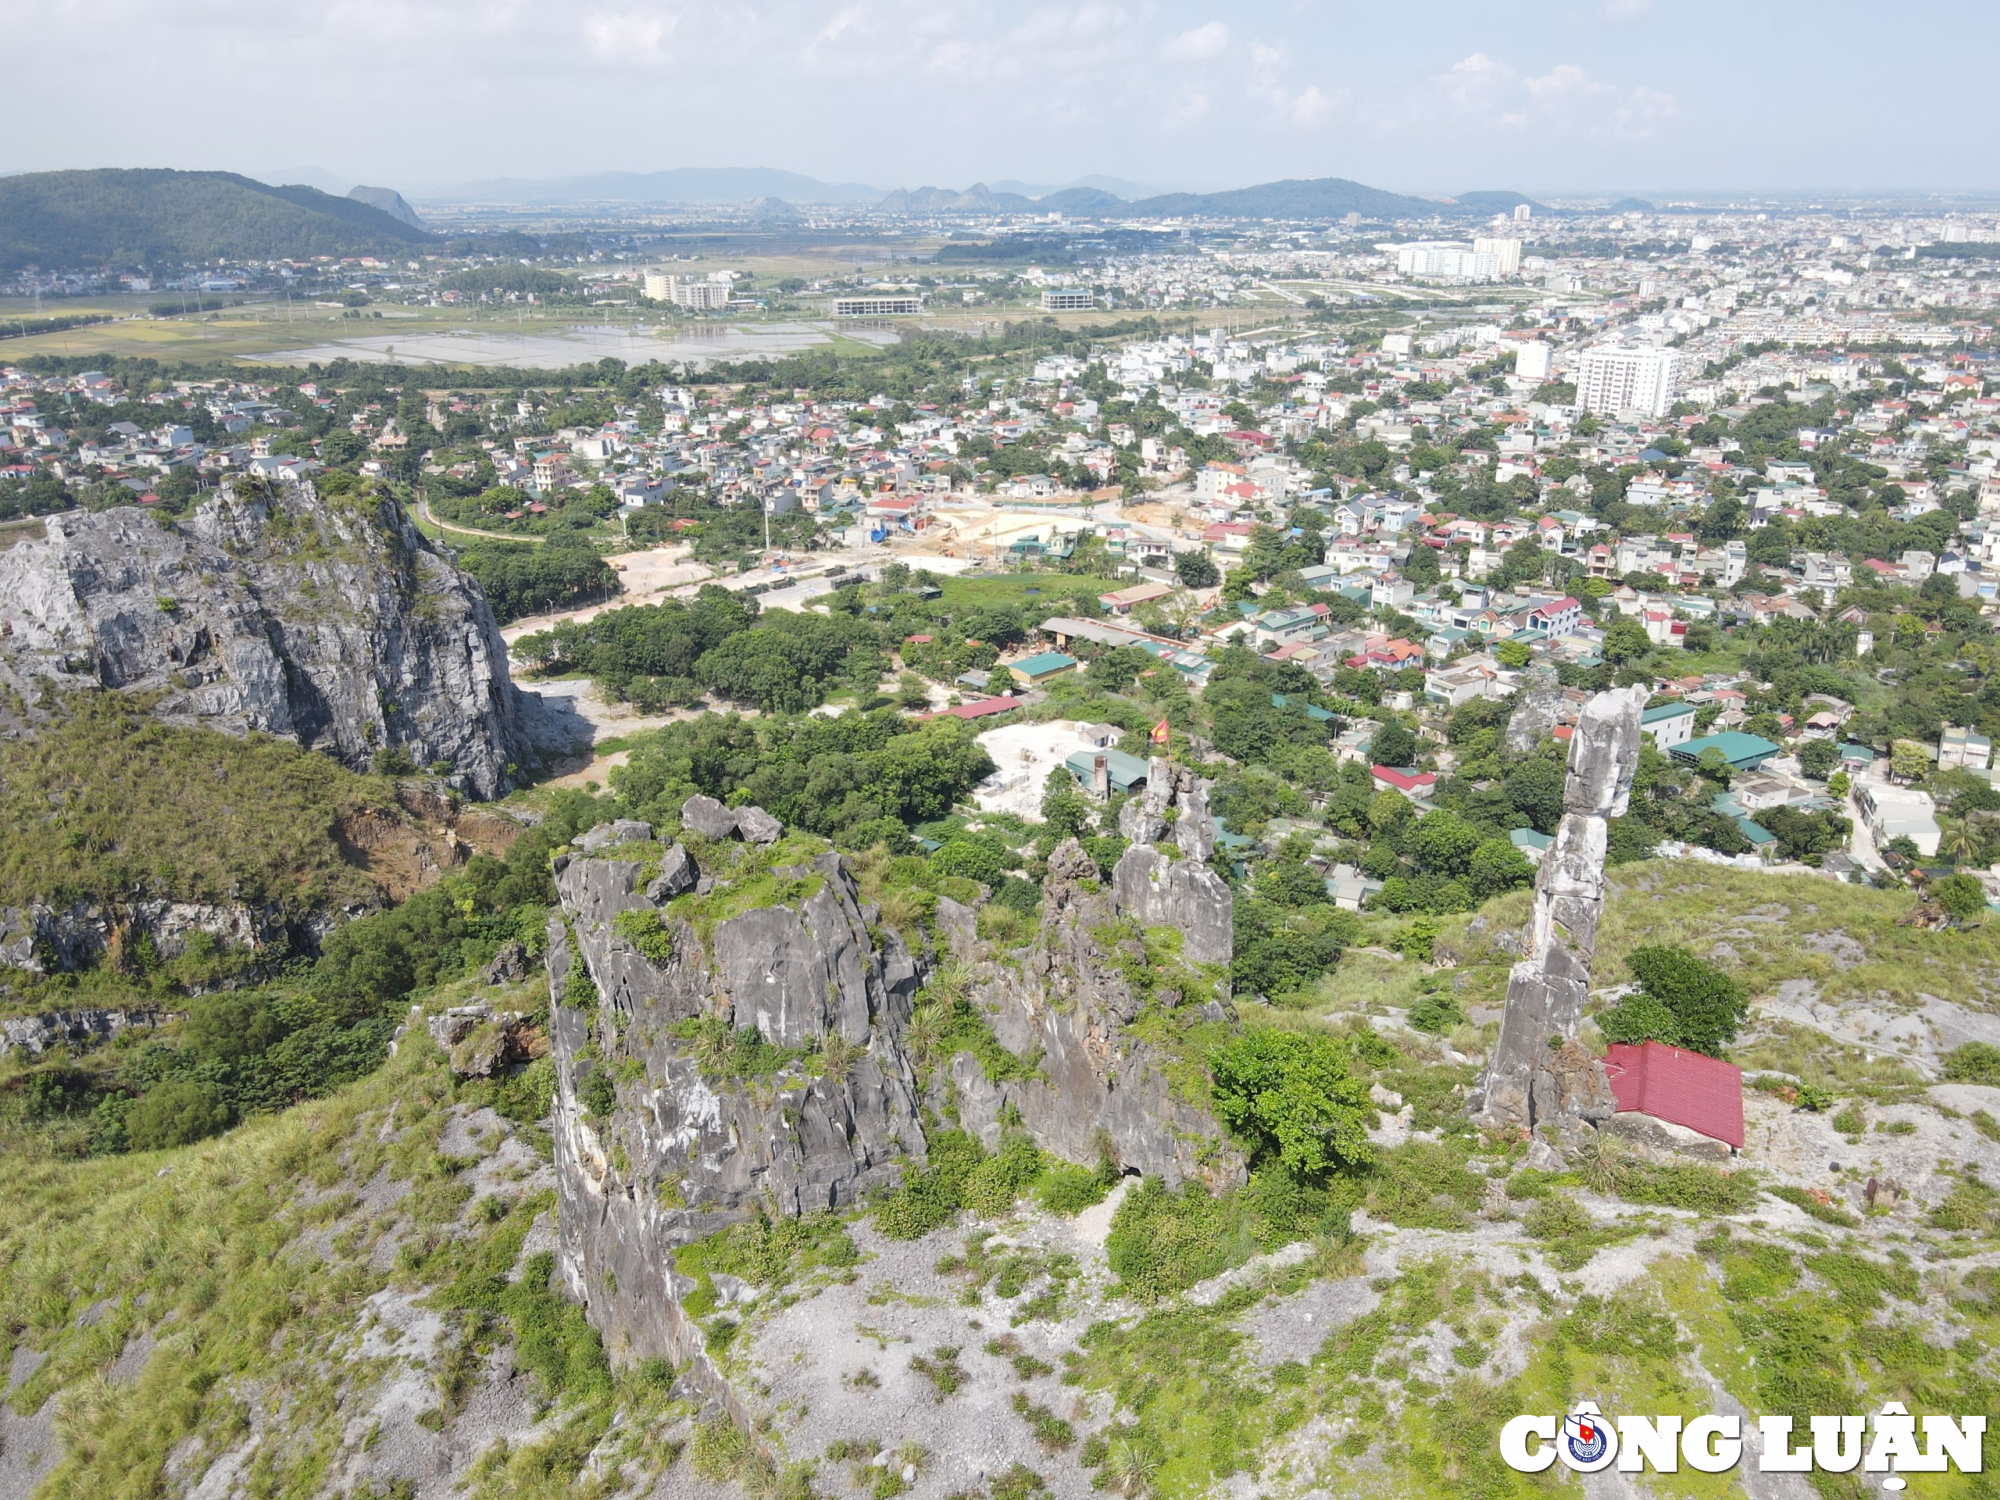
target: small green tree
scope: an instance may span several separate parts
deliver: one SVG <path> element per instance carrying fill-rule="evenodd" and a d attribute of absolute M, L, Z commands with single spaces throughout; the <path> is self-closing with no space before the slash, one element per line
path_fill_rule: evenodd
<path fill-rule="evenodd" d="M 1221 572 L 1210 553 L 1206 549 L 1176 553 L 1173 562 L 1174 573 L 1183 585 L 1191 589 L 1210 589 L 1221 580 Z"/>
<path fill-rule="evenodd" d="M 1955 874 L 1935 881 L 1930 888 L 1931 895 L 1955 922 L 1962 926 L 1982 916 L 1986 910 L 1986 897 L 1984 888 L 1977 878 L 1968 874 Z"/>
<path fill-rule="evenodd" d="M 1417 752 L 1417 741 L 1415 735 L 1401 724 L 1391 721 L 1375 732 L 1370 745 L 1370 755 L 1375 764 L 1396 767 L 1408 766 L 1414 762 Z"/>
<path fill-rule="evenodd" d="M 1838 749 L 1832 741 L 1823 739 L 1806 742 L 1799 751 L 1800 768 L 1807 776 L 1823 780 L 1832 772 L 1838 759 Z"/>
<path fill-rule="evenodd" d="M 1895 779 L 1906 782 L 1914 781 L 1926 775 L 1931 765 L 1931 760 L 1924 746 L 1914 741 L 1899 739 L 1893 742 L 1891 750 L 1891 774 Z"/>
<path fill-rule="evenodd" d="M 1307 1181 L 1322 1178 L 1339 1166 L 1365 1166 L 1372 1158 L 1366 1131 L 1371 1107 L 1366 1083 L 1350 1075 L 1343 1047 L 1331 1036 L 1260 1028 L 1249 1030 L 1210 1054 L 1217 1116 L 1260 1157 L 1275 1156 L 1294 1177 Z"/>
<path fill-rule="evenodd" d="M 197 1142 L 224 1129 L 229 1121 L 229 1108 L 210 1084 L 184 1080 L 166 1081 L 153 1088 L 126 1112 L 124 1122 L 130 1144 L 133 1150 L 163 1149 Z"/>
<path fill-rule="evenodd" d="M 1720 1056 L 1723 1048 L 1733 1041 L 1749 1008 L 1743 988 L 1732 976 L 1677 946 L 1656 945 L 1636 949 L 1626 959 L 1647 1000 L 1657 1003 L 1671 1016 L 1675 1044 L 1712 1056 Z"/>
<path fill-rule="evenodd" d="M 1523 641 L 1510 639 L 1499 642 L 1494 649 L 1495 658 L 1503 668 L 1519 669 L 1528 665 L 1533 655 L 1531 647 Z"/>

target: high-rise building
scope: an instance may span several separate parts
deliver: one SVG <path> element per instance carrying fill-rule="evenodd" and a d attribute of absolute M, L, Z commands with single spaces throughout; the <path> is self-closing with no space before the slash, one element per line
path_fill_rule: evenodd
<path fill-rule="evenodd" d="M 1461 281 L 1488 281 L 1515 274 L 1519 268 L 1521 242 L 1517 239 L 1481 239 L 1470 246 L 1456 242 L 1414 242 L 1395 247 L 1399 274 L 1416 278 Z"/>
<path fill-rule="evenodd" d="M 712 310 L 726 308 L 730 293 L 730 282 L 711 277 L 695 277 L 648 271 L 642 279 L 642 293 L 648 300 L 669 302 L 694 310 Z"/>
<path fill-rule="evenodd" d="M 1522 246 L 1522 241 L 1517 238 L 1481 237 L 1474 240 L 1474 257 L 1492 255 L 1494 262 L 1494 274 L 1503 277 L 1516 275 L 1519 271 Z"/>
<path fill-rule="evenodd" d="M 1576 370 L 1577 403 L 1583 410 L 1598 413 L 1636 412 L 1656 417 L 1665 415 L 1672 404 L 1682 376 L 1682 356 L 1671 348 L 1632 346 L 1603 346 L 1583 352 Z"/>
<path fill-rule="evenodd" d="M 1512 212 L 1513 219 L 1517 222 L 1527 222 L 1531 220 L 1532 214 L 1532 206 L 1526 202 L 1515 206 Z"/>
<path fill-rule="evenodd" d="M 1517 346 L 1515 372 L 1518 377 L 1525 379 L 1547 380 L 1552 370 L 1552 346 L 1537 340 L 1525 342 Z"/>

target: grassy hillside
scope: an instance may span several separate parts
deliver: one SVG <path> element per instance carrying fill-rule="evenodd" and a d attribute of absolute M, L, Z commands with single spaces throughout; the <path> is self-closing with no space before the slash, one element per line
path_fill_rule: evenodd
<path fill-rule="evenodd" d="M 123 267 L 219 258 L 255 258 L 388 253 L 429 240 L 425 232 L 365 203 L 298 186 L 270 186 L 233 173 L 104 169 L 23 174 L 0 179 L 0 271 L 33 264 L 48 268 L 91 266 Z"/>
<path fill-rule="evenodd" d="M 324 905 L 375 901 L 375 885 L 341 855 L 338 820 L 371 807 L 394 807 L 394 787 L 384 780 L 355 775 L 328 758 L 267 737 L 234 738 L 211 730 L 166 726 L 143 715 L 142 706 L 110 694 L 83 694 L 72 701 L 65 717 L 34 737 L 0 743 L 0 888 L 0 906 L 145 897 L 276 906 L 290 916 Z"/>
<path fill-rule="evenodd" d="M 336 1097 L 256 1121 L 206 1146 L 68 1164 L 0 1154 L 0 1368 L 18 1348 L 35 1354 L 1 1417 L 0 1488 L 52 1497 L 142 1497 L 180 1490 L 171 1477 L 234 1458 L 254 1495 L 408 1494 L 469 1440 L 485 1462 L 472 1478 L 473 1495 L 561 1493 L 620 1405 L 634 1418 L 667 1415 L 666 1383 L 648 1369 L 613 1380 L 595 1333 L 546 1287 L 550 1258 L 525 1242 L 538 1216 L 553 1214 L 548 1169 L 531 1132 L 483 1103 L 532 1119 L 547 1107 L 547 1067 L 507 1088 L 454 1084 L 421 1035 L 387 1068 Z M 678 1452 L 652 1420 L 610 1448 L 655 1473 Z"/>

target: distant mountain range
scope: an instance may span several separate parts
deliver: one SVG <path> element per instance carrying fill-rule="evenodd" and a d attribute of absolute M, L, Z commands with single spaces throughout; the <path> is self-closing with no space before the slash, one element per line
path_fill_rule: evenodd
<path fill-rule="evenodd" d="M 1549 215 L 1553 210 L 1513 191 L 1476 191 L 1441 200 L 1398 194 L 1340 178 L 1281 181 L 1212 193 L 1168 193 L 1127 201 L 1099 187 L 1075 186 L 1034 198 L 976 183 L 963 191 L 933 187 L 891 192 L 875 205 L 881 212 L 904 215 L 1057 212 L 1084 217 L 1135 218 L 1186 217 L 1336 221 L 1352 213 L 1372 222 L 1439 217 L 1488 218 L 1527 203 L 1536 214 Z"/>
<path fill-rule="evenodd" d="M 358 185 L 341 198 L 307 185 L 272 186 L 234 173 L 104 169 L 0 176 L 0 272 L 28 266 L 125 268 L 217 258 L 271 258 L 388 253 L 419 243 L 444 249 L 398 190 Z M 1335 222 L 1352 213 L 1369 222 L 1431 218 L 1484 219 L 1528 202 L 1539 216 L 1552 211 L 1512 191 L 1480 191 L 1442 200 L 1397 194 L 1341 178 L 1287 180 L 1213 193 L 1168 193 L 1127 200 L 1100 186 L 1079 183 L 1034 197 L 977 183 L 963 190 L 929 186 L 888 192 L 858 184 L 835 184 L 772 169 L 679 169 L 651 174 L 611 173 L 542 182 L 513 180 L 467 185 L 460 200 L 529 204 L 643 202 L 747 206 L 759 220 L 783 221 L 802 204 L 835 204 L 904 216 L 1046 214 L 1099 219 L 1199 218 Z"/>
<path fill-rule="evenodd" d="M 884 196 L 881 189 L 859 184 L 830 184 L 802 174 L 767 168 L 682 168 L 648 173 L 610 172 L 555 179 L 495 179 L 417 190 L 419 200 L 516 204 L 669 203 L 696 205 L 738 205 L 762 199 L 778 199 L 794 204 L 871 205 Z"/>
<path fill-rule="evenodd" d="M 0 272 L 35 265 L 47 268 L 136 267 L 218 258 L 290 258 L 317 255 L 387 254 L 430 239 L 422 228 L 367 201 L 334 196 L 306 186 L 271 186 L 233 173 L 137 169 L 103 169 L 20 174 L 0 179 Z"/>

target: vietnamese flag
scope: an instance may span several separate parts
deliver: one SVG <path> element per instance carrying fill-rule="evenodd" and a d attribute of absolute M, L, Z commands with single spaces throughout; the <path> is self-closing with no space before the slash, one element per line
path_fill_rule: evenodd
<path fill-rule="evenodd" d="M 1170 734 L 1168 720 L 1164 718 L 1151 729 L 1150 739 L 1153 744 L 1164 746 L 1169 743 Z"/>

